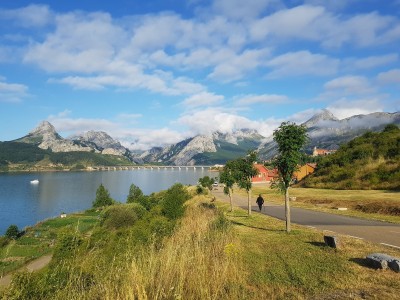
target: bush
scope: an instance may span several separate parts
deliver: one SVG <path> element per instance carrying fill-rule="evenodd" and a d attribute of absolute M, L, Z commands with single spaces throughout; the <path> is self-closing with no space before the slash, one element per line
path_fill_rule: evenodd
<path fill-rule="evenodd" d="M 17 226 L 15 225 L 10 225 L 7 230 L 5 234 L 6 237 L 12 239 L 17 239 L 19 236 L 20 232 Z"/>
<path fill-rule="evenodd" d="M 165 216 L 170 219 L 177 219 L 183 216 L 184 212 L 184 208 L 183 206 L 184 202 L 191 198 L 189 194 L 183 185 L 178 183 L 174 185 L 169 189 L 168 189 L 163 200 L 162 205 L 162 211 Z"/>
<path fill-rule="evenodd" d="M 5 236 L 0 236 L 0 248 L 4 247 L 4 246 L 8 245 L 9 241 L 10 241 L 9 238 L 8 238 Z"/>
<path fill-rule="evenodd" d="M 72 232 L 67 229 L 63 230 L 63 232 L 62 230 L 58 236 L 54 251 L 53 257 L 56 259 L 62 259 L 74 257 L 75 253 L 78 249 L 81 244 L 82 244 L 83 240 L 80 235 L 80 234 L 76 232 Z"/>
<path fill-rule="evenodd" d="M 123 205 L 118 205 L 107 208 L 103 215 L 103 219 L 101 225 L 107 228 L 112 229 L 118 229 L 124 227 L 132 226 L 139 218 L 138 214 L 130 207 Z"/>

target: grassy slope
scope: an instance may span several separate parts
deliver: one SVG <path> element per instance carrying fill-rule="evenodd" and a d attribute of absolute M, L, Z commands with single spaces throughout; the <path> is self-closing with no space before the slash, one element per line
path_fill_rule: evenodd
<path fill-rule="evenodd" d="M 78 213 L 76 214 L 68 215 L 67 218 L 60 218 L 50 219 L 39 223 L 33 227 L 28 228 L 23 236 L 15 241 L 13 240 L 7 245 L 0 248 L 0 275 L 3 275 L 24 265 L 29 261 L 51 252 L 54 241 L 60 228 L 68 228 L 71 230 L 77 230 L 82 233 L 86 233 L 94 227 L 98 222 L 98 213 Z"/>
<path fill-rule="evenodd" d="M 360 137 L 356 138 L 344 145 L 334 154 L 324 157 L 319 163 L 316 172 L 305 178 L 300 184 L 305 187 L 340 189 L 383 189 L 400 190 L 400 129 L 395 125 L 389 125 L 381 132 L 374 133 L 369 132 Z"/>
<path fill-rule="evenodd" d="M 391 270 L 377 271 L 365 266 L 365 255 L 374 252 L 382 252 L 399 257 L 400 251 L 358 240 L 342 237 L 343 248 L 336 251 L 323 245 L 322 233 L 294 225 L 293 232 L 288 235 L 284 230 L 284 222 L 259 214 L 248 217 L 243 209 L 235 209 L 233 213 L 226 213 L 227 204 L 218 204 L 222 214 L 209 203 L 210 199 L 201 196 L 191 200 L 185 216 L 172 236 L 168 237 L 161 243 L 147 245 L 140 249 L 130 247 L 130 235 L 123 232 L 119 234 L 111 233 L 97 241 L 95 246 L 72 261 L 68 260 L 64 264 L 75 263 L 67 268 L 73 276 L 65 281 L 62 289 L 56 290 L 51 299 L 252 299 L 359 299 L 363 298 L 378 299 L 395 299 L 400 291 L 399 275 Z M 41 287 L 48 281 L 54 283 L 58 276 L 65 276 L 57 266 L 53 265 L 52 269 L 43 272 L 42 281 L 38 281 Z M 115 256 L 110 264 L 102 248 L 113 249 L 111 253 Z M 32 281 L 25 281 L 28 287 Z"/>

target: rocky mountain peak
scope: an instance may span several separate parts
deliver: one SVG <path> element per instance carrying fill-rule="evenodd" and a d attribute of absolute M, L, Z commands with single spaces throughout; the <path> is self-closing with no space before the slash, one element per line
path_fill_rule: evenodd
<path fill-rule="evenodd" d="M 316 125 L 319 123 L 332 121 L 335 122 L 339 121 L 329 110 L 325 109 L 323 109 L 318 113 L 316 114 L 303 124 L 307 127 L 311 127 Z"/>
<path fill-rule="evenodd" d="M 55 129 L 55 128 L 50 122 L 46 121 L 42 121 L 38 126 L 29 133 L 29 135 L 34 136 L 57 136 L 58 138 L 58 135 Z"/>

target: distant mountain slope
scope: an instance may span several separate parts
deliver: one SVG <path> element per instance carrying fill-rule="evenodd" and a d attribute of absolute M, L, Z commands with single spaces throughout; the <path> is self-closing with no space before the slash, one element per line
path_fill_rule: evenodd
<path fill-rule="evenodd" d="M 27 143 L 36 145 L 42 149 L 49 149 L 54 152 L 63 152 L 80 151 L 89 152 L 93 151 L 93 148 L 87 146 L 81 145 L 72 141 L 62 138 L 56 131 L 53 125 L 46 121 L 43 121 L 32 131 L 27 135 L 19 139 L 15 140 L 15 142 Z"/>
<path fill-rule="evenodd" d="M 312 153 L 313 147 L 328 149 L 338 149 L 341 144 L 345 143 L 358 136 L 359 136 L 368 131 L 372 131 L 374 132 L 382 130 L 387 124 L 400 124 L 400 113 L 386 113 L 380 112 L 363 115 L 357 115 L 339 121 L 332 113 L 327 110 L 324 110 L 313 117 L 303 124 L 307 127 L 307 133 L 309 137 L 309 141 L 305 149 L 307 153 Z M 272 135 L 264 140 L 258 149 L 261 157 L 268 159 L 272 158 L 277 152 L 276 144 L 273 140 Z"/>
<path fill-rule="evenodd" d="M 92 148 L 104 154 L 108 154 L 124 156 L 129 154 L 129 150 L 121 145 L 118 141 L 114 140 L 111 136 L 106 133 L 102 131 L 94 131 L 92 130 L 76 136 L 69 138 L 72 140 L 78 142 L 82 145 Z"/>
<path fill-rule="evenodd" d="M 322 158 L 315 173 L 306 178 L 301 185 L 308 187 L 342 189 L 389 189 L 400 190 L 400 129 L 395 125 L 391 124 L 386 126 L 382 132 L 369 132 L 362 135 L 341 146 L 337 152 Z"/>
<path fill-rule="evenodd" d="M 142 154 L 139 158 L 146 163 L 162 163 L 176 165 L 197 165 L 201 164 L 208 165 L 225 163 L 227 161 L 245 155 L 248 150 L 257 148 L 260 144 L 263 137 L 254 130 L 245 129 L 226 134 L 219 132 L 215 132 L 209 135 L 200 135 L 187 139 L 176 144 L 170 145 L 163 148 L 154 148 Z"/>

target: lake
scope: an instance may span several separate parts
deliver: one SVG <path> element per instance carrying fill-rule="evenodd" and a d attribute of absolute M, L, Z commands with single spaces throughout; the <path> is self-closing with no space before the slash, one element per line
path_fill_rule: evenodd
<path fill-rule="evenodd" d="M 182 170 L 176 169 L 141 169 L 117 171 L 71 172 L 16 173 L 6 173 L 0 174 L 0 235 L 4 234 L 9 225 L 16 224 L 21 230 L 26 226 L 31 226 L 44 219 L 59 216 L 61 212 L 70 213 L 85 210 L 91 207 L 96 194 L 97 189 L 101 183 L 108 189 L 112 198 L 121 202 L 125 202 L 129 192 L 129 188 L 132 183 L 140 187 L 143 193 L 147 195 L 158 191 L 167 189 L 174 184 L 179 182 L 186 185 L 195 185 L 200 177 L 206 176 L 215 177 L 219 174 L 206 169 L 202 170 L 198 168 L 195 170 L 182 168 Z M 39 184 L 31 184 L 30 180 L 39 179 Z"/>

